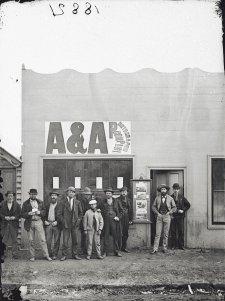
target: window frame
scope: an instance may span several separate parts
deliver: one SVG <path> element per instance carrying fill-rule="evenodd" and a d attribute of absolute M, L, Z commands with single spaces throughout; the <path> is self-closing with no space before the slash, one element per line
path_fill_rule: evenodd
<path fill-rule="evenodd" d="M 207 196 L 208 202 L 208 229 L 223 230 L 225 230 L 225 222 L 213 222 L 213 207 L 212 188 L 212 165 L 213 159 L 225 159 L 225 155 L 220 154 L 218 155 L 208 155 L 208 186 L 208 198 Z"/>

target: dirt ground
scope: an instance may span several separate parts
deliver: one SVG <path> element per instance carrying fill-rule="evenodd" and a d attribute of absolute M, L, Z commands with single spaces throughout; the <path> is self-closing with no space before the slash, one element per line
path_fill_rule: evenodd
<path fill-rule="evenodd" d="M 223 249 L 219 251 L 192 249 L 183 251 L 179 250 L 171 251 L 166 254 L 160 252 L 156 255 L 151 255 L 148 250 L 133 250 L 128 254 L 123 253 L 123 257 L 108 256 L 104 260 L 92 259 L 89 261 L 84 258 L 80 261 L 69 259 L 63 262 L 58 260 L 51 262 L 46 261 L 40 256 L 32 263 L 26 259 L 27 253 L 21 252 L 19 260 L 13 260 L 10 255 L 6 258 L 3 268 L 2 282 L 3 284 L 3 291 L 7 292 L 8 289 L 23 286 L 27 288 L 27 294 L 22 297 L 26 300 L 122 300 L 134 300 L 138 301 L 145 300 L 224 300 L 225 288 L 225 253 Z"/>

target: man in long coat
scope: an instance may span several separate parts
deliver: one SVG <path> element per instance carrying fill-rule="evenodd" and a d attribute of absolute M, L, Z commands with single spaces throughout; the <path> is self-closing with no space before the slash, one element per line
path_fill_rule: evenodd
<path fill-rule="evenodd" d="M 78 256 L 78 232 L 80 228 L 80 224 L 83 215 L 80 201 L 76 199 L 76 192 L 74 187 L 68 187 L 67 192 L 67 196 L 66 198 L 62 200 L 62 205 L 59 212 L 58 217 L 63 226 L 63 239 L 62 254 L 62 258 L 59 260 L 63 261 L 67 259 L 69 247 L 69 241 L 71 235 L 72 245 L 72 258 L 78 260 L 82 259 Z"/>

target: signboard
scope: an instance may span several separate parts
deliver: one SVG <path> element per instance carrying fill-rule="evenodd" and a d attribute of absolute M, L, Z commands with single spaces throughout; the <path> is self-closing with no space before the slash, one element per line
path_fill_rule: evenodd
<path fill-rule="evenodd" d="M 94 121 L 78 121 L 70 122 L 65 121 L 61 122 L 45 122 L 45 154 L 77 154 L 82 155 L 91 154 L 98 155 L 105 154 L 122 155 L 131 154 L 131 121 L 102 121 L 98 122 Z"/>
<path fill-rule="evenodd" d="M 135 210 L 134 211 L 135 220 L 137 221 L 141 221 L 150 222 L 150 180 L 138 179 L 140 180 L 131 180 L 133 185 L 133 201 Z"/>

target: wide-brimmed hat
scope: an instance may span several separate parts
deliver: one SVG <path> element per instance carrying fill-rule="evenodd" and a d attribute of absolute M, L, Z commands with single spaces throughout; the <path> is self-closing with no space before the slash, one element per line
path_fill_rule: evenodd
<path fill-rule="evenodd" d="M 180 187 L 179 183 L 174 183 L 172 188 L 175 189 L 180 189 Z"/>
<path fill-rule="evenodd" d="M 91 195 L 92 193 L 90 188 L 89 187 L 85 187 L 83 193 L 83 194 L 87 195 Z"/>
<path fill-rule="evenodd" d="M 67 188 L 67 193 L 69 191 L 76 192 L 75 187 L 71 186 Z"/>
<path fill-rule="evenodd" d="M 128 188 L 125 186 L 121 188 L 120 191 L 120 192 L 124 191 L 128 191 Z"/>
<path fill-rule="evenodd" d="M 97 204 L 97 201 L 93 199 L 94 200 L 89 201 L 89 205 L 92 205 Z"/>
<path fill-rule="evenodd" d="M 170 191 L 170 187 L 165 184 L 161 184 L 161 185 L 157 187 L 157 191 L 161 192 L 162 187 L 163 188 L 166 188 L 168 192 L 169 189 Z"/>
<path fill-rule="evenodd" d="M 114 193 L 113 189 L 111 188 L 113 187 L 109 187 L 103 191 L 106 192 L 104 193 L 109 192 Z"/>
<path fill-rule="evenodd" d="M 54 190 L 53 190 L 49 193 L 50 197 L 53 193 L 54 194 L 58 196 L 60 195 L 58 191 Z"/>
<path fill-rule="evenodd" d="M 16 194 L 12 191 L 8 190 L 5 194 L 5 196 L 8 196 L 9 194 L 13 194 L 14 197 L 15 195 Z"/>
<path fill-rule="evenodd" d="M 28 193 L 31 194 L 38 194 L 37 189 L 31 188 L 33 189 L 30 189 Z"/>

